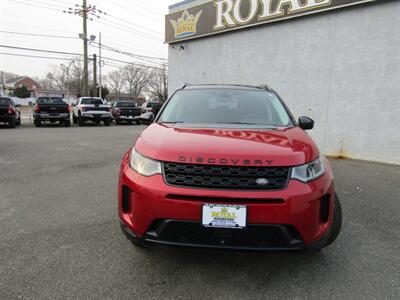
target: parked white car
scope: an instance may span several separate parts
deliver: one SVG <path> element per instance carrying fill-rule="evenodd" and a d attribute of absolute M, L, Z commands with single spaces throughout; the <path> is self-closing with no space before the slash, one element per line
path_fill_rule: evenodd
<path fill-rule="evenodd" d="M 83 126 L 87 121 L 91 121 L 97 124 L 100 124 L 100 122 L 103 122 L 105 126 L 110 126 L 112 121 L 111 106 L 107 104 L 107 102 L 100 98 L 92 97 L 82 97 L 77 100 L 76 104 L 73 104 L 73 121 L 75 124 L 79 124 L 79 126 Z"/>

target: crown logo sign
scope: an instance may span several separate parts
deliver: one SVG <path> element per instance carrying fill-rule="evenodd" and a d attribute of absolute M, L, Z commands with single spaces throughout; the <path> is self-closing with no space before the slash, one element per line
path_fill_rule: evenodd
<path fill-rule="evenodd" d="M 182 13 L 182 16 L 175 21 L 176 20 L 170 20 L 171 24 L 173 27 L 175 31 L 175 38 L 179 38 L 186 37 L 197 33 L 197 24 L 202 13 L 202 10 L 198 12 L 195 16 L 191 14 L 186 10 Z"/>

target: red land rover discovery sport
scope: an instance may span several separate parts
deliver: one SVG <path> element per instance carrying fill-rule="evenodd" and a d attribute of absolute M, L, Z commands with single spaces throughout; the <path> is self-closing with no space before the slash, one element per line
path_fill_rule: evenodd
<path fill-rule="evenodd" d="M 313 141 L 305 131 L 313 128 L 314 122 L 305 116 L 296 121 L 278 94 L 266 86 L 257 87 L 236 85 L 197 85 L 184 86 L 176 91 L 165 104 L 151 125 L 143 131 L 133 147 L 124 155 L 121 166 L 118 193 L 119 216 L 123 232 L 136 245 L 156 244 L 198 247 L 256 250 L 298 250 L 305 249 L 316 251 L 332 243 L 339 234 L 342 221 L 341 207 L 334 188 L 334 181 L 329 161 L 321 154 Z"/>

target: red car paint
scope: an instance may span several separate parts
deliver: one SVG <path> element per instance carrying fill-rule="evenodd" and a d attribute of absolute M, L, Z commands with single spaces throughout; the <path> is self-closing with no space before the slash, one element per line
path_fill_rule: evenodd
<path fill-rule="evenodd" d="M 158 174 L 150 177 L 141 176 L 129 166 L 130 150 L 124 156 L 121 164 L 118 194 L 119 216 L 122 224 L 139 238 L 143 236 L 155 220 L 162 219 L 190 220 L 201 221 L 202 205 L 219 199 L 217 204 L 229 204 L 229 198 L 244 199 L 234 204 L 242 204 L 247 206 L 248 224 L 281 224 L 292 225 L 299 233 L 306 247 L 321 240 L 328 231 L 332 221 L 335 194 L 331 169 L 326 158 L 321 157 L 325 163 L 326 172 L 321 177 L 308 183 L 303 183 L 294 179 L 289 180 L 288 187 L 282 190 L 252 191 L 230 190 L 209 190 L 175 187 L 166 184 L 162 175 Z M 305 164 L 314 160 L 320 156 L 318 149 L 310 137 L 300 127 L 284 128 L 268 130 L 212 129 L 207 128 L 195 129 L 177 128 L 173 125 L 155 124 L 148 127 L 141 135 L 134 146 L 137 152 L 154 160 L 197 164 L 200 157 L 201 164 L 239 166 L 296 166 Z M 331 195 L 328 221 L 323 223 L 319 220 L 320 198 L 327 194 Z M 122 211 L 122 186 L 127 186 L 131 191 L 131 209 L 127 214 Z M 281 198 L 280 202 L 272 201 Z M 263 199 L 257 204 L 257 199 Z"/>

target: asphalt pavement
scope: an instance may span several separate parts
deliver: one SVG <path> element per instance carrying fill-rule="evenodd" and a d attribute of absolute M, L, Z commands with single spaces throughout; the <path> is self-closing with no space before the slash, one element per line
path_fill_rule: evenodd
<path fill-rule="evenodd" d="M 60 128 L 56 127 L 38 128 L 24 126 L 13 130 L 0 127 L 0 299 L 271 299 L 400 299 L 400 167 L 388 165 L 348 160 L 332 160 L 336 181 L 336 187 L 342 202 L 344 217 L 343 229 L 337 241 L 330 247 L 317 254 L 277 254 L 195 250 L 178 248 L 153 248 L 146 250 L 135 248 L 120 231 L 116 205 L 117 178 L 121 157 L 142 131 L 144 126 L 82 127 Z"/>

